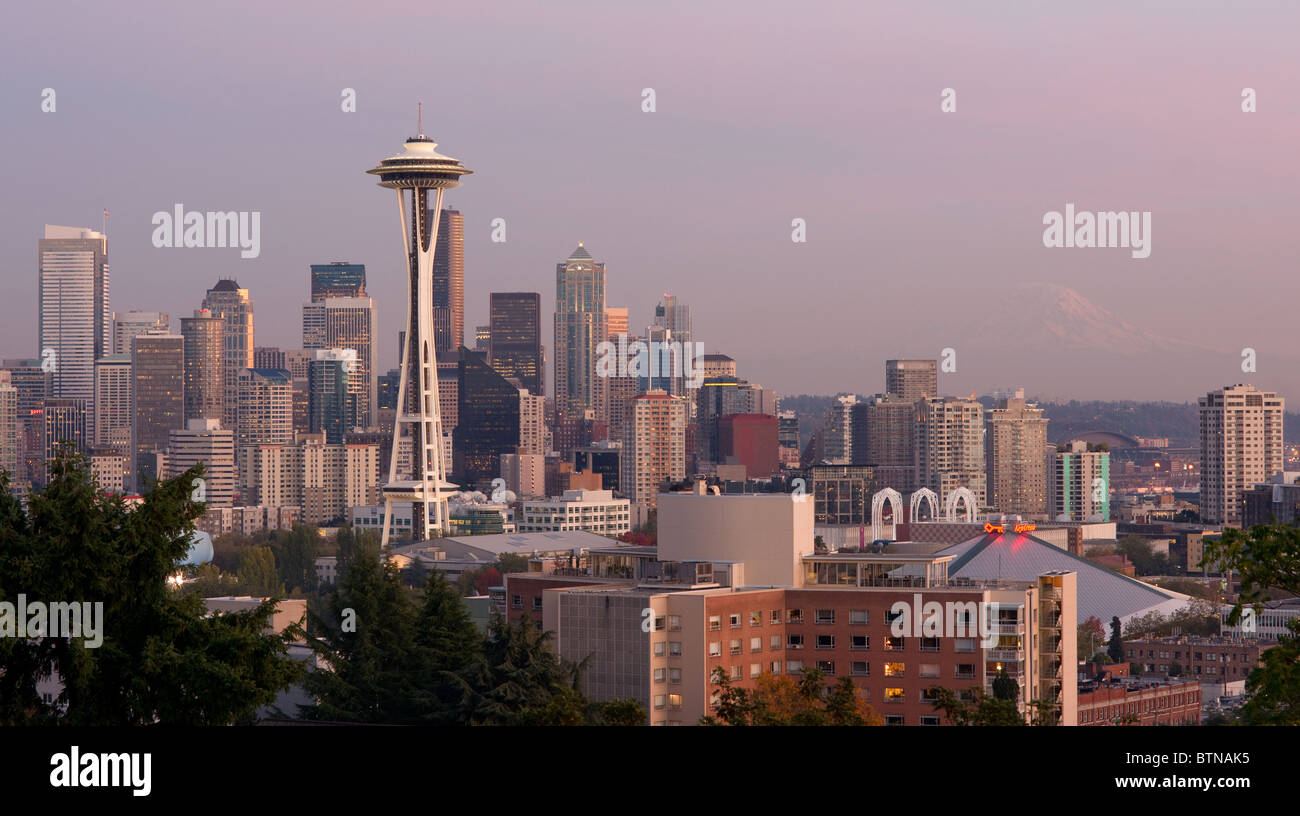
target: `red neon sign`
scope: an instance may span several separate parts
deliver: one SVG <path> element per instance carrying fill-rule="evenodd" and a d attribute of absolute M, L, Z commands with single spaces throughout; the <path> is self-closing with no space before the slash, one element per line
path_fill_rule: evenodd
<path fill-rule="evenodd" d="M 1036 530 L 1036 524 L 1030 523 L 1018 523 L 1013 526 L 1013 532 L 1017 534 Z M 1006 531 L 1006 525 L 995 525 L 991 523 L 986 523 L 984 527 L 985 533 L 995 533 L 1004 534 Z"/>

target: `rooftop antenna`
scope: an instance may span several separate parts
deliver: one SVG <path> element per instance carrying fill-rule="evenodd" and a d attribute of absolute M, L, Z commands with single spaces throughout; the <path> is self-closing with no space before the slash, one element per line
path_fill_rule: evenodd
<path fill-rule="evenodd" d="M 422 126 L 422 102 L 417 102 L 417 133 L 419 137 L 424 137 Z"/>

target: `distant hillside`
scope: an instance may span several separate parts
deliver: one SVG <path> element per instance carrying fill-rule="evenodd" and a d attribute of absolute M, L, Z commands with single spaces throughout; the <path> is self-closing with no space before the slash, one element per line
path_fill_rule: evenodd
<path fill-rule="evenodd" d="M 1087 431 L 1113 431 L 1136 437 L 1168 438 L 1172 447 L 1194 447 L 1199 445 L 1199 418 L 1196 403 L 1117 401 L 1073 401 L 1065 403 L 1041 403 L 1048 420 L 1048 441 L 1060 443 Z M 799 417 L 801 445 L 806 445 L 813 430 L 822 426 L 835 397 L 824 395 L 800 395 L 780 398 L 781 410 L 794 410 Z M 1300 439 L 1300 414 L 1287 412 L 1284 421 L 1287 444 Z M 993 404 L 993 397 L 981 397 L 980 401 L 987 407 Z"/>

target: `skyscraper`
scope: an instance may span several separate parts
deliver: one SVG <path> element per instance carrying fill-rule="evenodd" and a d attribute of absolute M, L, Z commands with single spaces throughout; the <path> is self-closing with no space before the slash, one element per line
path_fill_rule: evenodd
<path fill-rule="evenodd" d="M 1199 400 L 1201 452 L 1200 517 L 1206 523 L 1237 524 L 1241 518 L 1242 492 L 1284 470 L 1283 420 L 1284 400 L 1275 393 L 1259 391 L 1250 385 L 1238 384 L 1210 392 Z"/>
<path fill-rule="evenodd" d="M 853 406 L 853 435 L 852 464 L 861 466 L 872 465 L 874 475 L 881 485 L 891 487 L 903 493 L 909 493 L 917 489 L 915 467 L 915 432 L 917 409 L 915 404 L 893 394 L 886 393 L 873 395 L 863 402 Z"/>
<path fill-rule="evenodd" d="M 367 296 L 353 297 L 329 297 L 303 305 L 303 348 L 308 350 L 331 349 L 351 349 L 355 351 L 355 362 L 353 374 L 363 385 L 357 408 L 357 423 L 364 426 L 372 424 L 372 407 L 374 403 L 375 376 L 374 363 L 374 341 L 376 322 L 376 311 L 373 299 Z"/>
<path fill-rule="evenodd" d="M 521 442 L 520 411 L 520 389 L 496 372 L 481 354 L 462 347 L 459 362 L 459 421 L 453 433 L 453 446 L 456 474 L 468 488 L 499 475 L 500 455 L 516 453 Z"/>
<path fill-rule="evenodd" d="M 224 395 L 222 344 L 224 336 L 225 321 L 207 309 L 195 310 L 193 317 L 181 317 L 181 334 L 184 339 L 185 389 L 185 419 L 209 419 L 222 420 Z"/>
<path fill-rule="evenodd" d="M 345 262 L 333 262 L 326 264 L 314 264 L 310 266 L 311 284 L 311 302 L 318 302 L 330 298 L 352 298 L 365 296 L 366 273 L 364 265 Z"/>
<path fill-rule="evenodd" d="M 896 395 L 908 402 L 915 402 L 925 397 L 937 396 L 937 360 L 910 360 L 896 359 L 886 361 L 886 382 L 885 391 Z"/>
<path fill-rule="evenodd" d="M 43 238 L 38 241 L 39 270 L 38 301 L 39 346 L 43 366 L 52 373 L 52 397 L 82 399 L 86 406 L 91 405 L 94 397 L 94 360 L 111 352 L 110 280 L 106 236 L 87 228 L 46 225 Z"/>
<path fill-rule="evenodd" d="M 111 354 L 131 354 L 133 337 L 148 331 L 153 330 L 170 331 L 170 318 L 167 313 L 144 311 L 130 311 L 124 313 L 114 312 L 112 318 L 112 335 Z"/>
<path fill-rule="evenodd" d="M 459 217 L 455 229 L 448 225 L 446 252 L 439 252 L 443 192 L 459 185 L 461 176 L 472 172 L 455 159 L 437 153 L 435 142 L 421 133 L 407 140 L 403 153 L 381 161 L 367 173 L 379 176 L 379 185 L 397 192 L 404 247 L 407 253 L 408 303 L 401 361 L 402 378 L 390 466 L 382 494 L 385 506 L 380 546 L 387 546 L 392 526 L 394 502 L 411 502 L 413 540 L 422 541 L 429 536 L 430 523 L 443 534 L 450 530 L 445 497 L 454 486 L 447 482 L 439 398 L 434 281 L 437 256 L 457 252 L 457 259 L 447 261 L 448 303 L 454 290 L 449 281 L 455 272 L 463 279 Z M 409 451 L 406 467 L 401 466 L 403 448 Z M 463 300 L 457 322 L 463 328 Z M 398 480 L 399 467 L 408 478 Z"/>
<path fill-rule="evenodd" d="M 567 417 L 580 417 L 585 410 L 597 408 L 596 377 L 597 345 L 608 338 L 605 298 L 605 264 L 596 262 L 581 242 L 569 258 L 556 266 L 556 310 L 554 322 L 555 388 L 555 411 Z"/>
<path fill-rule="evenodd" d="M 847 465 L 853 462 L 852 410 L 859 403 L 855 394 L 839 395 L 830 407 L 823 435 L 823 454 L 827 464 Z"/>
<path fill-rule="evenodd" d="M 132 455 L 137 489 L 142 489 L 150 479 L 160 475 L 159 461 L 168 446 L 170 431 L 184 427 L 184 337 L 153 330 L 134 337 L 132 356 L 132 408 L 133 412 Z"/>
<path fill-rule="evenodd" d="M 616 342 L 618 337 L 629 333 L 629 316 L 627 307 L 606 307 L 607 339 Z"/>
<path fill-rule="evenodd" d="M 441 217 L 435 220 L 433 214 L 428 217 L 438 225 L 437 244 L 433 258 L 433 296 L 435 343 L 436 351 L 454 351 L 464 344 L 464 273 L 463 218 L 459 210 L 443 209 Z"/>
<path fill-rule="evenodd" d="M 43 409 L 45 449 L 45 458 L 47 462 L 55 458 L 67 445 L 75 453 L 85 454 L 88 449 L 86 431 L 86 402 L 80 399 L 60 398 L 46 399 Z"/>
<path fill-rule="evenodd" d="M 980 507 L 986 505 L 986 489 L 983 406 L 974 399 L 932 396 L 919 401 L 916 407 L 918 414 L 916 429 L 916 469 L 918 486 L 930 488 L 943 500 L 955 488 L 966 487 L 973 492 Z"/>
<path fill-rule="evenodd" d="M 222 364 L 223 397 L 222 427 L 236 432 L 237 437 L 239 379 L 241 372 L 253 366 L 254 340 L 254 312 L 248 289 L 240 288 L 236 281 L 222 278 L 206 295 L 202 307 L 223 321 Z"/>
<path fill-rule="evenodd" d="M 672 339 L 682 343 L 692 342 L 693 338 L 692 324 L 689 306 L 681 302 L 677 296 L 665 293 L 660 303 L 656 305 L 654 312 L 654 325 L 668 329 L 672 334 Z"/>
<path fill-rule="evenodd" d="M 281 369 L 259 369 L 247 368 L 240 371 L 237 380 L 237 397 L 238 413 L 235 437 L 236 448 L 240 450 L 249 446 L 287 444 L 293 440 L 293 415 L 292 376 L 290 371 Z"/>
<path fill-rule="evenodd" d="M 15 481 L 20 490 L 24 490 L 29 482 L 44 483 L 44 455 L 42 406 L 52 391 L 52 373 L 43 369 L 41 359 L 7 358 L 2 361 L 3 369 L 9 373 L 11 383 L 17 391 L 18 472 Z"/>
<path fill-rule="evenodd" d="M 679 481 L 685 477 L 685 432 L 687 420 L 687 406 L 684 400 L 672 397 L 662 391 L 654 391 L 631 399 L 631 420 L 625 427 L 621 460 L 620 489 L 633 504 L 646 508 L 656 507 L 658 494 L 665 482 Z"/>
<path fill-rule="evenodd" d="M 490 322 L 488 360 L 494 369 L 504 377 L 517 379 L 532 395 L 543 396 L 545 376 L 542 355 L 540 311 L 540 294 L 531 292 L 492 292 L 490 296 Z"/>
<path fill-rule="evenodd" d="M 1026 402 L 1021 389 L 1014 398 L 1003 399 L 987 413 L 985 445 L 988 499 L 987 504 L 995 512 L 1042 519 L 1047 515 L 1047 476 L 1043 451 L 1047 441 L 1047 420 L 1042 409 Z"/>
<path fill-rule="evenodd" d="M 19 462 L 21 442 L 18 421 L 18 390 L 12 385 L 12 373 L 5 369 L 0 369 L 0 473 L 8 474 L 10 490 L 14 490 L 19 484 Z"/>
<path fill-rule="evenodd" d="M 361 406 L 366 390 L 366 383 L 355 353 L 352 349 L 318 349 L 309 368 L 309 432 L 323 433 L 327 444 L 344 444 L 344 435 L 360 424 Z"/>
<path fill-rule="evenodd" d="M 131 401 L 132 397 L 133 383 L 130 354 L 111 354 L 97 360 L 95 366 L 94 434 L 92 438 L 93 446 L 101 448 L 113 448 L 122 453 L 128 453 L 131 447 L 133 410 Z"/>

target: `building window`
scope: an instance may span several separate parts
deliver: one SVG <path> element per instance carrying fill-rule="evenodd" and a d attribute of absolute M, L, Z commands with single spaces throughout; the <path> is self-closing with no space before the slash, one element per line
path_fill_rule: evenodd
<path fill-rule="evenodd" d="M 901 677 L 905 675 L 905 663 L 899 662 L 886 662 L 884 665 L 884 675 L 887 677 Z"/>
<path fill-rule="evenodd" d="M 940 717 L 933 715 L 922 715 L 920 718 L 920 725 L 925 726 L 940 726 Z"/>
<path fill-rule="evenodd" d="M 769 620 L 771 624 L 776 625 L 781 623 L 781 610 L 771 610 Z"/>
<path fill-rule="evenodd" d="M 654 698 L 654 708 L 658 710 L 665 708 L 666 696 L 664 695 L 656 695 Z"/>
<path fill-rule="evenodd" d="M 815 612 L 815 624 L 835 624 L 835 611 L 832 609 L 817 609 Z"/>
<path fill-rule="evenodd" d="M 652 631 L 663 631 L 666 623 L 666 618 L 663 616 L 658 616 L 654 618 L 653 629 Z"/>
<path fill-rule="evenodd" d="M 681 617 L 676 615 L 668 616 L 668 621 L 669 631 L 681 631 Z"/>
<path fill-rule="evenodd" d="M 669 656 L 681 656 L 682 650 L 681 642 L 669 642 Z"/>
<path fill-rule="evenodd" d="M 543 598 L 534 596 L 532 600 L 532 609 L 535 611 L 541 611 L 543 608 Z"/>
<path fill-rule="evenodd" d="M 851 649 L 856 650 L 868 650 L 870 647 L 870 637 L 866 635 L 853 635 L 851 638 Z"/>
<path fill-rule="evenodd" d="M 772 661 L 770 664 L 770 670 L 773 675 L 777 675 L 781 674 L 781 661 Z"/>
<path fill-rule="evenodd" d="M 883 648 L 887 651 L 903 651 L 905 644 L 905 637 L 884 636 L 883 641 Z"/>
<path fill-rule="evenodd" d="M 722 654 L 722 649 L 720 640 L 714 642 L 710 642 L 709 647 L 709 657 L 720 657 Z"/>
<path fill-rule="evenodd" d="M 888 626 L 901 617 L 905 613 L 901 611 L 896 612 L 891 610 L 885 612 L 884 619 L 885 625 Z"/>
<path fill-rule="evenodd" d="M 974 638 L 956 638 L 954 646 L 955 652 L 962 653 L 974 653 L 976 642 Z"/>
<path fill-rule="evenodd" d="M 936 678 L 940 677 L 940 668 L 938 664 L 921 664 L 919 668 L 919 676 L 925 678 Z"/>
<path fill-rule="evenodd" d="M 675 693 L 668 695 L 670 708 L 679 709 L 682 707 L 682 695 Z"/>
<path fill-rule="evenodd" d="M 869 663 L 866 661 L 853 661 L 851 664 L 851 674 L 859 676 L 870 676 Z"/>
<path fill-rule="evenodd" d="M 781 649 L 781 635 L 773 635 L 770 639 L 770 648 L 773 650 L 777 650 Z"/>
<path fill-rule="evenodd" d="M 756 678 L 760 676 L 762 672 L 762 663 L 752 663 L 750 666 L 750 678 Z"/>
<path fill-rule="evenodd" d="M 715 616 L 709 616 L 709 631 L 718 631 L 721 627 L 721 616 Z"/>
<path fill-rule="evenodd" d="M 661 641 L 654 643 L 654 655 L 657 657 L 663 657 L 665 654 L 665 642 Z"/>
<path fill-rule="evenodd" d="M 803 649 L 803 634 L 788 634 L 787 639 L 786 648 L 792 650 Z"/>
<path fill-rule="evenodd" d="M 826 676 L 832 676 L 835 674 L 834 661 L 817 661 L 816 664 L 818 669 Z"/>
<path fill-rule="evenodd" d="M 792 624 L 803 624 L 803 611 L 800 609 L 791 609 L 787 611 L 787 617 L 786 622 Z"/>
<path fill-rule="evenodd" d="M 936 652 L 940 651 L 940 642 L 939 638 L 929 637 L 924 637 L 920 639 L 920 650 L 923 652 Z"/>
<path fill-rule="evenodd" d="M 975 677 L 975 664 L 957 664 L 955 672 L 955 677 L 958 678 L 971 679 Z"/>
<path fill-rule="evenodd" d="M 850 624 L 857 625 L 865 625 L 869 623 L 869 610 L 850 610 Z"/>
<path fill-rule="evenodd" d="M 731 680 L 738 680 L 742 679 L 742 669 L 740 665 L 736 665 L 729 667 L 729 676 Z"/>
<path fill-rule="evenodd" d="M 731 614 L 729 618 L 730 628 L 737 628 L 741 626 L 741 615 L 737 613 L 738 614 Z"/>
<path fill-rule="evenodd" d="M 681 682 L 682 674 L 682 670 L 679 668 L 671 668 L 669 671 L 669 683 L 679 684 Z"/>
<path fill-rule="evenodd" d="M 741 654 L 742 648 L 741 640 L 737 639 L 732 639 L 730 642 L 730 654 L 735 655 Z"/>
<path fill-rule="evenodd" d="M 761 611 L 750 612 L 750 626 L 762 626 L 763 615 Z"/>
<path fill-rule="evenodd" d="M 512 595 L 511 605 L 513 609 L 522 609 L 523 607 L 522 596 L 517 594 Z"/>
<path fill-rule="evenodd" d="M 803 666 L 802 661 L 793 660 L 791 661 L 787 661 L 786 670 L 788 674 L 793 674 L 801 672 Z"/>
<path fill-rule="evenodd" d="M 831 649 L 835 648 L 835 635 L 817 635 L 816 649 Z"/>
<path fill-rule="evenodd" d="M 750 646 L 751 652 L 762 652 L 762 638 L 760 637 L 750 638 Z"/>
<path fill-rule="evenodd" d="M 665 677 L 666 673 L 664 668 L 656 668 L 654 671 L 654 683 L 661 683 L 665 682 Z"/>
<path fill-rule="evenodd" d="M 893 726 L 901 726 L 905 724 L 904 715 L 885 715 L 885 724 Z"/>
<path fill-rule="evenodd" d="M 905 694 L 903 688 L 885 688 L 885 702 L 890 703 L 902 703 L 905 698 Z"/>

